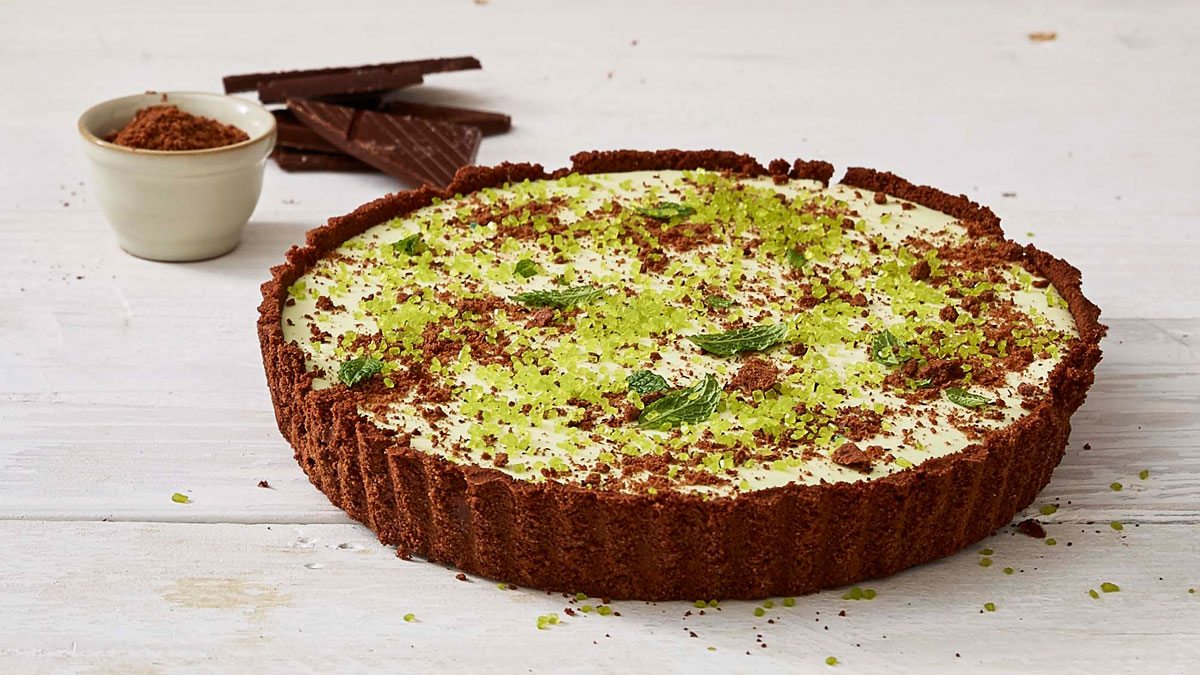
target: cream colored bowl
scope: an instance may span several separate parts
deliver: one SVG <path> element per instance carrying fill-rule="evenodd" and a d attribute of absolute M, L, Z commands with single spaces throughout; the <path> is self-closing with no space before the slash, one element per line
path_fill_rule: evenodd
<path fill-rule="evenodd" d="M 190 261 L 217 257 L 235 249 L 260 196 L 265 162 L 276 141 L 276 118 L 260 105 L 244 99 L 217 94 L 194 92 L 146 93 L 114 99 L 92 107 L 81 116 L 77 125 L 93 169 L 93 189 L 103 212 L 115 230 L 120 247 L 138 257 L 163 261 Z M 138 109 L 161 104 L 174 104 L 183 111 L 237 126 L 250 136 L 249 140 L 224 147 L 190 151 L 163 151 L 132 149 L 102 140 L 128 123 Z"/>

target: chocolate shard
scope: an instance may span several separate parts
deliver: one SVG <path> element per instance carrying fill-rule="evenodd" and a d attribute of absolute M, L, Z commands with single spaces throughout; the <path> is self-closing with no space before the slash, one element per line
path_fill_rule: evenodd
<path fill-rule="evenodd" d="M 257 84 L 258 97 L 262 103 L 279 103 L 291 98 L 309 98 L 332 95 L 358 95 L 391 90 L 422 83 L 423 78 L 421 70 L 414 66 L 386 68 L 378 67 L 356 69 L 343 73 L 327 74 L 262 81 Z"/>
<path fill-rule="evenodd" d="M 407 101 L 393 100 L 384 102 L 378 109 L 382 112 L 400 114 L 423 118 L 450 122 L 478 127 L 485 137 L 506 132 L 511 129 L 511 116 L 496 112 L 426 104 Z"/>
<path fill-rule="evenodd" d="M 260 82 L 272 80 L 276 81 L 288 79 L 316 76 L 341 74 L 355 70 L 368 69 L 386 69 L 415 67 L 423 74 L 429 74 L 481 68 L 481 64 L 477 58 L 469 56 L 417 60 L 357 66 L 242 74 L 223 77 L 224 93 L 232 93 L 256 90 Z"/>
<path fill-rule="evenodd" d="M 272 110 L 277 122 L 277 145 L 293 149 L 341 155 L 342 151 L 337 147 L 322 138 L 298 120 L 293 113 L 286 109 Z"/>
<path fill-rule="evenodd" d="M 324 171 L 335 172 L 376 172 L 375 168 L 362 162 L 355 158 L 341 153 L 333 154 L 300 150 L 283 147 L 276 147 L 271 156 L 282 170 L 290 172 Z"/>
<path fill-rule="evenodd" d="M 311 100 L 289 99 L 288 106 L 298 119 L 323 138 L 350 155 L 412 185 L 426 185 L 439 188 L 447 186 L 459 169 L 472 163 L 483 135 L 477 127 L 379 112 L 354 109 Z"/>

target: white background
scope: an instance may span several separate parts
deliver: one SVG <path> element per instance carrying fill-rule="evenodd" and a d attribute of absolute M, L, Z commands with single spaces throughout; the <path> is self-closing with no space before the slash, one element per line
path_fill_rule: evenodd
<path fill-rule="evenodd" d="M 687 2 L 405 2 L 0 2 L 0 672 L 408 671 L 531 670 L 908 672 L 1194 672 L 1200 665 L 1200 567 L 1200 242 L 1200 4 L 1190 1 L 823 3 Z M 529 160 L 561 167 L 576 150 L 602 148 L 719 147 L 770 159 L 802 157 L 885 169 L 991 204 L 1014 239 L 1033 242 L 1077 265 L 1111 329 L 1091 397 L 1076 416 L 1068 455 L 1035 505 L 1060 503 L 1047 525 L 1057 547 L 1006 530 L 952 558 L 863 585 L 879 592 L 874 601 L 843 601 L 840 588 L 753 616 L 754 603 L 730 602 L 706 616 L 684 617 L 687 603 L 614 602 L 622 616 L 566 618 L 563 598 L 528 589 L 505 592 L 483 578 L 464 583 L 440 566 L 400 560 L 326 501 L 305 479 L 275 428 L 254 330 L 260 283 L 306 230 L 400 185 L 383 176 L 281 173 L 270 165 L 261 202 L 239 250 L 214 262 L 172 265 L 142 261 L 121 253 L 91 196 L 74 120 L 94 102 L 145 90 L 219 90 L 221 75 L 266 69 L 329 66 L 461 54 L 480 56 L 484 71 L 428 76 L 421 97 L 511 113 L 513 132 L 484 140 L 479 163 Z M 557 610 L 565 622 L 538 632 L 536 616 Z M 1106 580 L 1122 588 L 1095 601 L 1086 594 Z M 1057 41 L 1032 43 L 1029 32 L 1054 30 Z M 996 550 L 992 568 L 978 565 L 984 545 Z M 171 503 L 175 491 L 189 493 L 193 504 Z"/>

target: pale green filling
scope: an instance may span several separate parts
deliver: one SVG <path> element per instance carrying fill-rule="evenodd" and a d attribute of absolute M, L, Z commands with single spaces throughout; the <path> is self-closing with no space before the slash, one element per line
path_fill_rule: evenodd
<path fill-rule="evenodd" d="M 538 241 L 561 248 L 562 260 L 526 242 L 508 238 L 498 251 L 464 252 L 469 245 L 496 237 L 496 222 L 464 228 L 446 224 L 455 214 L 469 220 L 472 209 L 454 200 L 428 207 L 349 239 L 337 253 L 373 263 L 365 274 L 342 262 L 324 259 L 290 288 L 295 304 L 284 308 L 284 336 L 303 348 L 310 364 L 336 377 L 339 363 L 364 351 L 384 359 L 384 382 L 395 367 L 387 357 L 411 352 L 424 326 L 457 313 L 450 305 L 426 299 L 395 302 L 396 290 L 435 289 L 456 295 L 488 293 L 503 297 L 531 290 L 558 288 L 551 280 L 608 287 L 610 293 L 584 306 L 563 339 L 547 338 L 521 321 L 500 318 L 487 334 L 529 350 L 509 368 L 475 363 L 466 347 L 446 362 L 430 360 L 429 371 L 446 377 L 456 391 L 436 432 L 403 401 L 371 419 L 381 426 L 420 431 L 413 446 L 460 461 L 492 465 L 481 454 L 507 453 L 507 474 L 540 481 L 543 466 L 563 472 L 557 479 L 578 482 L 598 459 L 611 464 L 619 454 L 696 453 L 695 442 L 707 435 L 717 448 L 702 453 L 701 466 L 715 473 L 737 472 L 728 486 L 675 485 L 673 489 L 721 494 L 799 483 L 855 481 L 887 474 L 962 449 L 969 440 L 950 424 L 918 425 L 918 416 L 887 415 L 883 434 L 858 445 L 881 445 L 896 457 L 895 464 L 876 463 L 869 475 L 839 467 L 824 456 L 806 460 L 798 455 L 734 465 L 733 448 L 756 449 L 755 431 L 810 440 L 825 454 L 841 443 L 827 417 L 796 410 L 798 403 L 829 409 L 860 405 L 880 411 L 902 402 L 879 386 L 888 369 L 871 360 L 864 345 L 873 332 L 886 328 L 902 340 L 919 339 L 915 326 L 940 322 L 939 311 L 950 300 L 936 287 L 910 280 L 908 269 L 919 260 L 902 244 L 908 235 L 942 243 L 966 239 L 965 229 L 948 216 L 920 206 L 906 211 L 895 198 L 877 206 L 869 192 L 799 180 L 776 186 L 769 179 L 743 180 L 744 192 L 734 194 L 715 173 L 642 172 L 531 183 L 482 193 L 483 200 L 533 204 L 559 194 L 570 199 L 557 216 L 571 228 L 589 230 L 591 237 L 543 234 Z M 617 410 L 603 393 L 625 392 L 627 374 L 646 366 L 650 349 L 662 355 L 652 369 L 680 388 L 711 374 L 725 384 L 739 368 L 735 359 L 710 356 L 679 336 L 723 330 L 708 316 L 702 285 L 736 302 L 727 316 L 788 325 L 790 337 L 809 347 L 802 357 L 778 347 L 764 354 L 786 370 L 798 365 L 799 373 L 782 376 L 776 390 L 754 393 L 755 406 L 726 396 L 710 419 L 684 428 L 678 438 L 629 424 L 586 431 L 567 425 L 578 414 L 557 412 L 571 398 L 597 403 L 607 415 Z M 718 243 L 675 254 L 661 275 L 646 274 L 623 241 L 586 213 L 616 198 L 625 203 L 681 200 L 669 190 L 683 189 L 683 201 L 696 206 L 693 220 L 720 222 Z M 1015 266 L 1002 270 L 1006 281 L 1018 283 L 1020 291 L 978 280 L 958 285 L 966 296 L 992 291 L 999 298 L 1011 298 L 1038 328 L 1011 338 L 1045 355 L 993 392 L 1002 418 L 976 420 L 986 427 L 1004 427 L 1025 414 L 1014 391 L 1022 381 L 1040 386 L 1060 357 L 1061 344 L 1075 333 L 1074 322 L 1056 291 L 1033 288 L 1029 274 Z M 869 304 L 854 308 L 843 297 L 800 310 L 797 282 L 784 280 L 797 261 L 818 300 L 836 291 L 863 292 Z M 849 231 L 817 216 L 776 205 L 775 192 L 845 213 L 858 212 Z M 945 357 L 978 354 L 981 329 L 954 333 L 955 326 L 944 327 L 955 337 L 940 344 Z M 430 249 L 414 257 L 394 250 L 391 244 L 419 232 Z M 315 299 L 326 294 L 351 311 L 329 314 L 315 311 Z M 308 314 L 336 339 L 328 345 L 311 342 Z M 347 349 L 355 335 L 380 332 L 385 338 L 353 353 Z M 863 243 L 873 239 L 887 251 L 878 275 L 870 273 L 875 257 Z M 964 410 L 941 398 L 921 406 L 945 414 Z M 718 183 L 718 195 L 709 200 L 690 184 Z M 522 259 L 536 264 L 540 273 L 527 277 L 514 270 Z M 754 257 L 743 257 L 747 241 L 761 237 Z M 787 261 L 786 251 L 804 246 L 804 260 Z M 942 262 L 932 253 L 923 255 L 936 275 Z M 813 270 L 828 262 L 839 262 L 827 276 Z M 466 445 L 465 457 L 448 450 L 455 441 Z M 545 225 L 544 216 L 512 220 Z M 652 341 L 662 335 L 673 336 L 664 347 Z M 315 388 L 331 386 L 327 379 L 316 379 Z M 447 264 L 442 271 L 430 265 L 435 259 Z M 956 324 L 973 320 L 963 313 Z"/>

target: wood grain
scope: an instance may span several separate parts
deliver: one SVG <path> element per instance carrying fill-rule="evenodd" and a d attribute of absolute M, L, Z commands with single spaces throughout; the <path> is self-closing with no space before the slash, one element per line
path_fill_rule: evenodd
<path fill-rule="evenodd" d="M 1195 41 L 1200 5 L 1184 0 L 1143 3 L 930 2 L 690 3 L 686 18 L 668 4 L 633 2 L 352 3 L 332 14 L 328 3 L 298 0 L 285 12 L 224 0 L 188 6 L 147 2 L 71 4 L 69 22 L 53 3 L 13 0 L 0 13 L 0 119 L 0 502 L 0 672 L 415 671 L 525 670 L 919 672 L 947 670 L 1063 673 L 1195 671 L 1200 645 L 1200 533 L 1200 216 L 1200 52 Z M 380 175 L 282 174 L 269 166 L 263 198 L 238 250 L 216 261 L 175 265 L 146 262 L 121 253 L 88 192 L 87 169 L 72 128 L 82 110 L 106 98 L 152 89 L 217 90 L 225 73 L 376 62 L 464 53 L 480 56 L 484 70 L 432 75 L 420 89 L 427 101 L 512 114 L 514 130 L 483 142 L 479 162 L 536 161 L 559 167 L 577 149 L 711 147 L 888 169 L 992 205 L 1010 234 L 1074 262 L 1111 329 L 1090 398 L 1076 416 L 1068 455 L 1036 503 L 1060 505 L 1045 521 L 1056 546 L 1003 530 L 988 541 L 996 564 L 982 568 L 977 549 L 867 585 L 880 593 L 873 601 L 843 601 L 837 591 L 810 596 L 756 618 L 751 603 L 728 603 L 702 617 L 687 603 L 619 603 L 620 617 L 566 617 L 566 599 L 529 590 L 501 591 L 485 579 L 462 583 L 441 566 L 398 560 L 308 485 L 275 428 L 253 328 L 260 281 L 307 229 L 402 185 Z M 565 623 L 538 632 L 536 616 L 556 610 Z M 1120 584 L 1121 592 L 1088 597 L 1104 580 Z M 1055 41 L 1031 43 L 1034 31 L 1056 31 Z M 293 35 L 321 33 L 298 50 Z M 170 502 L 176 490 L 191 495 L 190 505 Z"/>

